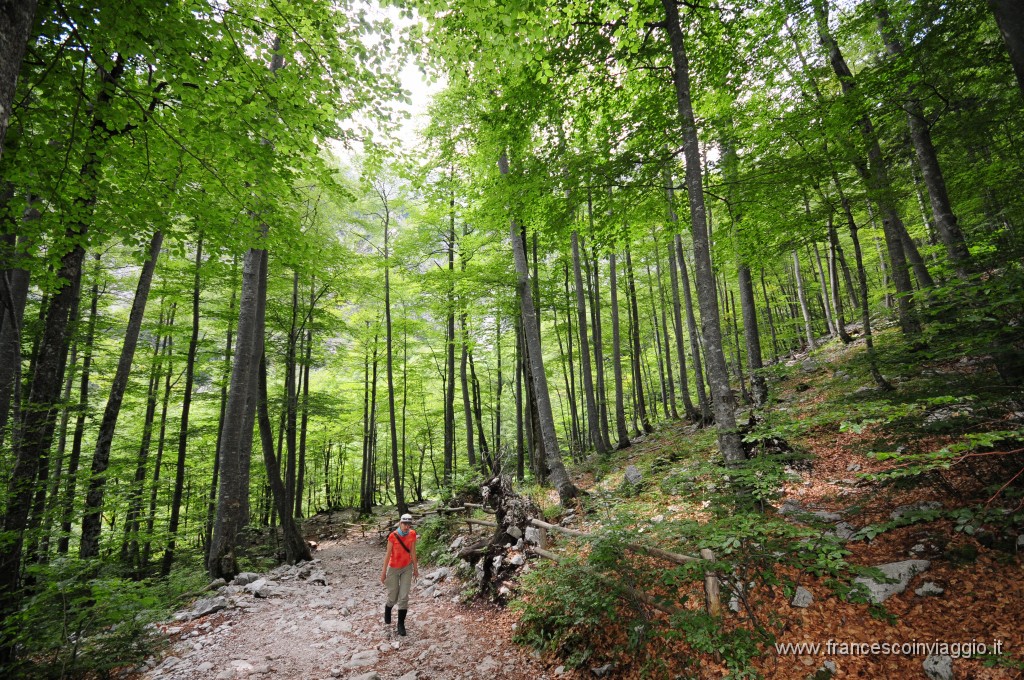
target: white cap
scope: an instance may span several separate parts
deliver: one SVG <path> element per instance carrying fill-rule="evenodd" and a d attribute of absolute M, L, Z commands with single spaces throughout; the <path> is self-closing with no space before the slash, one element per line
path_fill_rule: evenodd
<path fill-rule="evenodd" d="M 406 513 L 401 516 L 400 521 L 401 522 L 407 523 L 411 523 L 413 522 L 413 518 L 411 514 L 407 513 Z"/>

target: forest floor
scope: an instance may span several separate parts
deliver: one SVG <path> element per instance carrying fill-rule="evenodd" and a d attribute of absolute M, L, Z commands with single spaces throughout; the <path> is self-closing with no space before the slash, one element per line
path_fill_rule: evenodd
<path fill-rule="evenodd" d="M 234 596 L 238 605 L 185 623 L 173 623 L 163 626 L 172 643 L 159 665 L 141 675 L 150 680 L 262 678 L 315 679 L 346 678 L 422 680 L 488 680 L 492 678 L 543 678 L 554 677 L 529 651 L 511 642 L 511 617 L 486 605 L 462 605 L 460 582 L 446 577 L 429 589 L 426 567 L 412 589 L 406 637 L 397 636 L 394 621 L 389 627 L 383 623 L 384 587 L 378 582 L 385 548 L 378 536 L 356 536 L 322 540 L 315 555 L 327 586 L 296 579 L 271 589 L 272 596 L 263 598 L 245 592 Z M 331 524 L 317 523 L 315 528 L 325 534 L 334 534 Z"/>

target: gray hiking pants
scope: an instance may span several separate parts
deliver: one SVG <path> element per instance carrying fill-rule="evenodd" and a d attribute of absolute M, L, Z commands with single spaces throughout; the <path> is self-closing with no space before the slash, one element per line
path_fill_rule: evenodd
<path fill-rule="evenodd" d="M 397 608 L 400 610 L 408 609 L 409 594 L 411 589 L 413 573 L 413 565 L 410 561 L 410 564 L 398 569 L 389 566 L 387 571 L 385 584 L 387 589 L 387 607 L 394 607 L 397 603 Z"/>

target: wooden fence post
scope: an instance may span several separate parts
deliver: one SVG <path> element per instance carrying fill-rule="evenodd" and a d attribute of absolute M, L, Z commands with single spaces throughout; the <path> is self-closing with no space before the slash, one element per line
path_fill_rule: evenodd
<path fill-rule="evenodd" d="M 719 582 L 713 566 L 705 572 L 705 580 L 704 580 L 706 599 L 706 606 L 708 613 L 714 616 L 720 615 L 721 611 L 720 591 Z M 713 552 L 709 549 L 702 549 L 700 552 L 701 557 L 707 562 L 712 563 L 716 560 Z"/>

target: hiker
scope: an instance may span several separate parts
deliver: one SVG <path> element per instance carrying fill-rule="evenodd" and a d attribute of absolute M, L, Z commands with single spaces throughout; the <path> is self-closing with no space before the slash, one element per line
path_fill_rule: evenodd
<path fill-rule="evenodd" d="M 412 528 L 413 517 L 407 513 L 401 516 L 398 528 L 390 533 L 387 540 L 387 548 L 380 581 L 387 586 L 387 602 L 385 607 L 384 622 L 390 625 L 392 610 L 397 605 L 398 609 L 397 631 L 400 636 L 406 636 L 405 622 L 408 606 L 408 600 L 413 578 L 418 576 L 418 562 L 416 554 L 416 533 Z"/>

